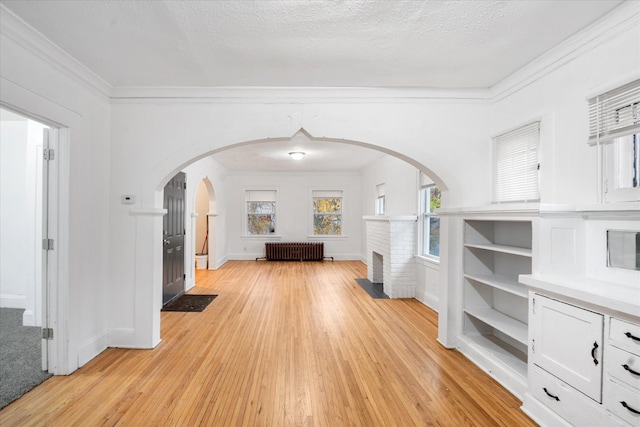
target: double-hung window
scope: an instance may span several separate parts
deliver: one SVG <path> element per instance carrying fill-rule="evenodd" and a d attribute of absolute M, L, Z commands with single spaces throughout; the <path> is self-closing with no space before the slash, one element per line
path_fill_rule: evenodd
<path fill-rule="evenodd" d="M 422 255 L 439 258 L 440 230 L 440 218 L 436 213 L 436 209 L 440 208 L 441 198 L 441 191 L 434 185 L 421 187 L 420 196 L 423 236 L 422 237 Z"/>
<path fill-rule="evenodd" d="M 378 215 L 384 215 L 385 213 L 385 184 L 384 183 L 376 185 L 376 190 L 377 196 L 375 204 L 375 214 Z"/>
<path fill-rule="evenodd" d="M 540 122 L 537 121 L 498 136 L 494 138 L 494 201 L 498 203 L 506 202 L 529 201 L 539 200 L 539 186 L 538 173 L 539 169 L 538 150 L 540 135 Z"/>
<path fill-rule="evenodd" d="M 246 192 L 246 207 L 247 235 L 270 235 L 275 233 L 276 227 L 276 191 L 252 190 Z"/>
<path fill-rule="evenodd" d="M 602 169 L 601 189 L 600 194 L 604 202 L 635 201 L 640 200 L 640 78 L 627 84 L 589 99 L 589 117 L 590 121 L 589 138 L 589 144 L 598 146 L 601 156 L 601 163 L 597 167 Z"/>
<path fill-rule="evenodd" d="M 313 235 L 332 235 L 337 236 L 342 235 L 343 225 L 343 196 L 342 191 L 313 191 Z"/>

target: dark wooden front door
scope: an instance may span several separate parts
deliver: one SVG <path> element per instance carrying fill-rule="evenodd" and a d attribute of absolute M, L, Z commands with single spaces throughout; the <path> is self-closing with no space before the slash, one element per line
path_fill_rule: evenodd
<path fill-rule="evenodd" d="M 184 291 L 184 245 L 185 227 L 184 223 L 185 209 L 185 201 L 186 175 L 181 172 L 176 175 L 164 188 L 164 207 L 167 211 L 163 221 L 163 305 L 173 299 Z"/>

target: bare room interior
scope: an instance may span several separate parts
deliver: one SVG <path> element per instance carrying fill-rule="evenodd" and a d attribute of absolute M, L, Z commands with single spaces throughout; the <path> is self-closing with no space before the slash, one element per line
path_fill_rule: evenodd
<path fill-rule="evenodd" d="M 0 425 L 409 425 L 640 426 L 640 1 L 359 1 L 0 1 L 0 319 L 34 338 L 35 383 L 0 405 Z M 172 311 L 170 306 L 188 295 L 207 297 L 203 308 Z M 17 371 L 27 351 L 3 352 L 3 372 Z"/>

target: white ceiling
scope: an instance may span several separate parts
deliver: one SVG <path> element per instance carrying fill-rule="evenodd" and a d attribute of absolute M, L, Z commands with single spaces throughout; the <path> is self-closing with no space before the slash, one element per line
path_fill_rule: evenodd
<path fill-rule="evenodd" d="M 441 0 L 407 1 L 336 0 L 310 1 L 293 0 L 257 1 L 97 1 L 54 1 L 0 0 L 1 3 L 113 87 L 360 87 L 489 88 L 598 19 L 620 4 L 620 0 L 448 1 Z M 296 165 L 282 156 L 296 143 L 279 141 L 229 150 L 214 156 L 231 169 L 282 169 L 333 170 L 338 166 L 357 171 L 365 160 L 377 158 L 380 154 L 361 147 L 326 143 L 308 146 L 309 155 Z M 343 159 L 359 159 L 358 163 L 345 163 Z"/>
<path fill-rule="evenodd" d="M 241 171 L 302 171 L 306 172 L 327 171 L 358 171 L 372 162 L 386 156 L 382 152 L 355 145 L 312 138 L 303 131 L 298 131 L 291 139 L 273 140 L 249 144 L 222 151 L 213 155 L 215 159 L 230 170 Z M 300 160 L 292 160 L 288 153 L 301 150 L 306 155 Z"/>

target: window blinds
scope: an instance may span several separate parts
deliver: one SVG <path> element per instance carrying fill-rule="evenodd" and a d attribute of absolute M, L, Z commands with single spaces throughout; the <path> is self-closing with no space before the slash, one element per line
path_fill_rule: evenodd
<path fill-rule="evenodd" d="M 603 143 L 610 142 L 616 138 L 627 135 L 640 132 L 640 78 L 625 85 L 590 99 L 589 100 L 589 144 Z"/>
<path fill-rule="evenodd" d="M 531 201 L 539 199 L 538 180 L 538 150 L 540 129 L 539 122 L 535 122 L 499 136 L 494 139 L 494 180 L 495 202 Z"/>

